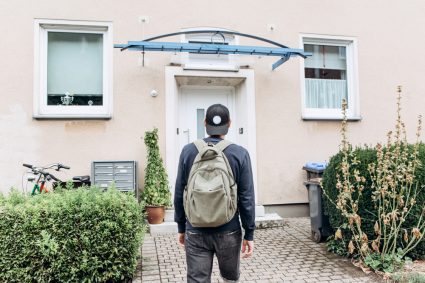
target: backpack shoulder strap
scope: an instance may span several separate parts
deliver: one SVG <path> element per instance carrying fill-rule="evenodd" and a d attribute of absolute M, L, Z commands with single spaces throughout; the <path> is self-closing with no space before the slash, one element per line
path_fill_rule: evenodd
<path fill-rule="evenodd" d="M 199 153 L 201 151 L 206 144 L 206 143 L 203 139 L 199 139 L 194 141 L 194 145 L 195 145 Z"/>
<path fill-rule="evenodd" d="M 232 144 L 232 142 L 227 140 L 223 140 L 219 142 L 214 146 L 222 152 L 230 145 Z"/>

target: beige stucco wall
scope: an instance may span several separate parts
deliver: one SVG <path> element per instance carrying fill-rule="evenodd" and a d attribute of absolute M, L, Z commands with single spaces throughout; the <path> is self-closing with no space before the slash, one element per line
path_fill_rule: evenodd
<path fill-rule="evenodd" d="M 358 74 L 361 121 L 349 123 L 349 136 L 353 144 L 371 144 L 385 139 L 386 131 L 393 126 L 395 118 L 395 88 L 401 83 L 404 87 L 402 114 L 407 125 L 410 139 L 414 136 L 417 114 L 424 114 L 425 96 L 424 73 L 425 59 L 421 51 L 425 41 L 425 19 L 422 14 L 425 3 L 419 0 L 404 1 L 398 0 L 360 1 L 356 0 L 319 2 L 312 0 L 286 1 L 178 1 L 91 1 L 17 0 L 0 2 L 1 65 L 0 88 L 0 191 L 6 192 L 11 186 L 21 187 L 22 163 L 45 164 L 53 162 L 61 162 L 72 167 L 69 173 L 60 176 L 64 178 L 79 174 L 89 174 L 92 160 L 137 160 L 139 164 L 139 183 L 143 183 L 143 169 L 145 165 L 145 148 L 141 136 L 155 126 L 160 128 L 160 149 L 165 153 L 165 95 L 164 68 L 170 61 L 170 53 L 147 53 L 145 67 L 138 66 L 138 53 L 113 51 L 113 118 L 109 120 L 36 120 L 32 118 L 33 106 L 34 18 L 109 21 L 113 22 L 114 44 L 142 38 L 142 27 L 137 19 L 144 14 L 150 18 L 143 30 L 145 37 L 177 31 L 182 28 L 202 26 L 220 27 L 265 37 L 295 48 L 299 48 L 299 33 L 309 33 L 355 37 L 358 41 Z M 252 66 L 255 71 L 257 126 L 257 156 L 259 204 L 307 203 L 306 191 L 302 183 L 306 174 L 300 169 L 306 161 L 325 161 L 339 149 L 339 122 L 325 121 L 302 121 L 301 116 L 301 100 L 300 59 L 294 58 L 272 72 L 270 64 L 276 59 L 254 58 Z M 262 44 L 241 38 L 239 44 Z M 155 98 L 149 96 L 151 89 L 156 89 L 160 95 Z M 276 29 L 272 32 L 267 29 L 268 24 L 275 24 Z"/>

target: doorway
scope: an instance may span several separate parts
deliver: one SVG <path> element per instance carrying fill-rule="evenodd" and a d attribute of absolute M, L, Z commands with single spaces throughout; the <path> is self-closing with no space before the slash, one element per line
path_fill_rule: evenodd
<path fill-rule="evenodd" d="M 236 72 L 185 70 L 181 67 L 173 66 L 167 66 L 165 72 L 166 87 L 165 92 L 166 134 L 166 150 L 165 161 L 172 194 L 174 194 L 174 188 L 180 154 L 183 146 L 199 138 L 206 136 L 204 125 L 205 112 L 210 105 L 220 103 L 228 107 L 231 116 L 232 124 L 225 138 L 246 148 L 250 154 L 253 172 L 256 200 L 258 199 L 256 156 L 256 127 L 254 71 L 247 69 Z"/>

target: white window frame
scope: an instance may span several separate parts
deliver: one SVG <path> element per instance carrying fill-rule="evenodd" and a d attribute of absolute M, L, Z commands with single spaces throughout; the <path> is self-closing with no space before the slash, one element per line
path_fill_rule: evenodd
<path fill-rule="evenodd" d="M 35 19 L 34 24 L 34 93 L 33 118 L 94 118 L 107 119 L 112 117 L 112 73 L 113 37 L 112 22 L 82 21 L 60 20 L 42 19 Z M 61 106 L 47 105 L 47 47 L 48 31 L 103 34 L 103 105 L 95 106 Z"/>
<path fill-rule="evenodd" d="M 181 55 L 181 62 L 183 62 L 183 68 L 189 70 L 206 70 L 229 71 L 238 71 L 239 69 L 238 63 L 237 61 L 238 55 L 234 54 L 220 55 L 218 56 L 224 56 L 228 60 L 217 60 L 218 55 L 212 54 L 205 54 L 201 55 L 203 59 L 201 63 L 199 60 L 190 58 L 190 54 L 187 52 L 183 52 Z M 211 42 L 211 35 L 195 34 L 182 34 L 181 39 L 181 43 L 187 43 L 192 40 L 199 41 L 207 43 Z M 222 34 L 229 45 L 237 45 L 239 40 L 238 36 L 226 34 Z M 220 28 L 202 27 L 198 27 L 194 28 L 186 28 L 181 31 L 191 31 L 212 30 L 210 29 L 225 31 L 231 31 L 229 30 Z M 219 35 L 217 35 L 215 39 L 218 41 L 222 41 Z"/>
<path fill-rule="evenodd" d="M 359 90 L 357 57 L 358 59 L 357 50 L 357 39 L 353 37 L 310 34 L 300 34 L 300 48 L 304 50 L 304 44 L 312 44 L 336 46 L 342 46 L 346 47 L 346 61 L 347 67 L 346 71 L 347 75 L 347 91 L 348 101 L 347 118 L 351 120 L 361 120 L 359 105 Z M 305 120 L 340 120 L 343 118 L 341 109 L 330 109 L 308 108 L 306 106 L 305 68 L 305 64 L 304 60 L 300 60 L 301 93 L 302 111 L 302 118 Z"/>

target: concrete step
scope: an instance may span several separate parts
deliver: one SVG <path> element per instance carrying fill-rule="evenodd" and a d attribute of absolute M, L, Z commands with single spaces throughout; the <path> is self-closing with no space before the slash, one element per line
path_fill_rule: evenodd
<path fill-rule="evenodd" d="M 177 223 L 175 222 L 164 222 L 160 224 L 148 224 L 148 229 L 150 234 L 153 235 L 172 234 L 177 234 Z"/>
<path fill-rule="evenodd" d="M 284 225 L 284 221 L 282 217 L 281 217 L 276 213 L 270 213 L 268 214 L 264 214 L 264 216 L 256 217 L 255 221 L 256 227 L 256 229 L 263 229 L 270 228 L 283 227 Z"/>
<path fill-rule="evenodd" d="M 276 213 L 271 213 L 269 214 L 264 214 L 264 216 L 256 217 L 255 221 L 257 229 L 262 229 L 280 227 L 284 226 L 284 220 Z M 149 231 L 151 235 L 172 234 L 177 234 L 177 223 L 174 222 L 173 223 L 169 214 L 167 218 L 167 212 L 165 219 L 168 220 L 160 224 L 148 224 Z"/>

